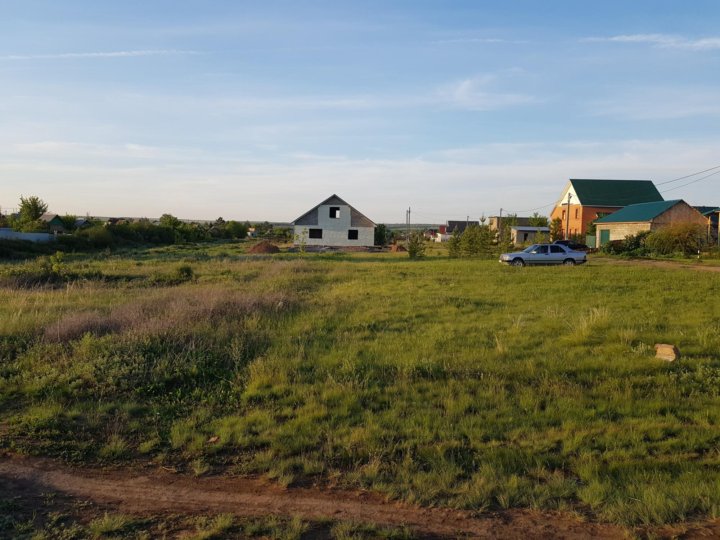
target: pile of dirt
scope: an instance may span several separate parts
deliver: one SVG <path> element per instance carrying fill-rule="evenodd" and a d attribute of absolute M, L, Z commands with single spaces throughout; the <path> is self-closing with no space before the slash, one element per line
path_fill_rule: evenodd
<path fill-rule="evenodd" d="M 394 244 L 390 246 L 390 251 L 394 253 L 399 252 L 407 252 L 407 249 L 403 246 L 398 244 Z"/>
<path fill-rule="evenodd" d="M 266 254 L 279 253 L 280 249 L 275 245 L 268 241 L 261 241 L 250 248 L 247 252 L 254 254 Z"/>

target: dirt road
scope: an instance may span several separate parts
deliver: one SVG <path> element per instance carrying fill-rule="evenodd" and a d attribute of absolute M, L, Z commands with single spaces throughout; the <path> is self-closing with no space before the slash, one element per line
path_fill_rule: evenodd
<path fill-rule="evenodd" d="M 195 514 L 204 513 L 231 513 L 241 516 L 299 516 L 308 521 L 324 519 L 343 520 L 389 526 L 407 526 L 418 534 L 433 537 L 580 539 L 585 538 L 626 538 L 626 531 L 613 525 L 588 523 L 567 515 L 517 510 L 475 517 L 468 512 L 435 508 L 423 508 L 389 502 L 374 494 L 330 489 L 300 488 L 285 489 L 262 480 L 222 476 L 216 477 L 194 478 L 156 468 L 137 470 L 79 470 L 63 466 L 48 460 L 4 456 L 0 458 L 0 492 L 23 491 L 25 495 L 56 491 L 80 499 L 113 507 L 124 513 L 147 515 L 167 512 Z"/>

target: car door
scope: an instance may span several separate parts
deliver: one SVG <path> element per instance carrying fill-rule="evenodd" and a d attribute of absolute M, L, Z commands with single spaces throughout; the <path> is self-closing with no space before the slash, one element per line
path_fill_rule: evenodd
<path fill-rule="evenodd" d="M 565 259 L 567 258 L 567 254 L 563 246 L 559 245 L 551 245 L 550 248 L 549 262 L 552 264 L 562 264 Z"/>
<path fill-rule="evenodd" d="M 532 264 L 549 264 L 549 250 L 547 245 L 539 245 L 532 253 L 529 262 Z"/>

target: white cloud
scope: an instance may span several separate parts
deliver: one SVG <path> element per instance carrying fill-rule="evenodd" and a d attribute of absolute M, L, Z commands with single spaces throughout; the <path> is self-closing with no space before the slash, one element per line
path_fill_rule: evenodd
<path fill-rule="evenodd" d="M 699 51 L 720 49 L 720 37 L 710 37 L 695 39 L 669 34 L 649 33 L 651 34 L 637 34 L 619 35 L 607 37 L 592 37 L 583 39 L 582 41 L 589 42 L 639 43 L 652 45 L 657 47 L 678 49 L 695 50 Z"/>
<path fill-rule="evenodd" d="M 438 93 L 439 101 L 444 104 L 463 109 L 477 111 L 486 111 L 538 102 L 535 97 L 527 94 L 511 92 L 494 91 L 489 88 L 499 79 L 496 75 L 483 75 L 459 81 L 441 88 Z"/>
<path fill-rule="evenodd" d="M 197 51 L 187 50 L 163 49 L 150 49 L 146 50 L 137 50 L 94 52 L 60 53 L 38 54 L 5 55 L 0 56 L 0 60 L 35 60 L 56 59 L 111 58 L 144 57 L 151 56 L 186 55 L 201 54 Z"/>

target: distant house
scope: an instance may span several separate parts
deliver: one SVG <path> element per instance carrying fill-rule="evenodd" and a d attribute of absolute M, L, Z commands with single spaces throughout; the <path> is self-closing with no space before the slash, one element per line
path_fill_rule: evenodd
<path fill-rule="evenodd" d="M 88 218 L 84 218 L 80 217 L 82 218 L 76 218 L 75 223 L 75 228 L 80 229 L 86 228 L 92 226 L 92 221 Z"/>
<path fill-rule="evenodd" d="M 718 231 L 719 227 L 718 226 L 720 218 L 720 207 L 714 206 L 694 206 L 694 208 L 700 212 L 707 220 L 707 239 L 709 243 L 718 244 L 719 240 Z"/>
<path fill-rule="evenodd" d="M 478 225 L 478 221 L 460 220 L 448 220 L 445 225 L 440 225 L 434 237 L 434 242 L 445 242 L 455 233 L 462 234 L 468 226 L 474 225 Z"/>
<path fill-rule="evenodd" d="M 56 214 L 44 213 L 39 219 L 45 223 L 49 231 L 54 232 L 64 232 L 65 228 L 64 224 L 60 216 Z"/>
<path fill-rule="evenodd" d="M 549 227 L 516 226 L 510 226 L 510 232 L 511 240 L 514 245 L 518 245 L 534 243 L 539 235 L 543 235 L 549 237 L 550 230 Z"/>
<path fill-rule="evenodd" d="M 596 235 L 597 245 L 601 246 L 610 241 L 623 239 L 627 236 L 636 234 L 643 231 L 652 231 L 672 225 L 684 223 L 695 224 L 703 227 L 707 225 L 707 218 L 683 200 L 670 200 L 629 205 L 615 212 L 596 221 Z"/>
<path fill-rule="evenodd" d="M 509 222 L 511 226 L 530 226 L 531 217 L 503 216 L 490 216 L 488 219 L 488 224 L 489 228 L 493 231 L 498 231 L 503 224 L 507 225 Z"/>
<path fill-rule="evenodd" d="M 374 233 L 375 223 L 335 194 L 332 196 L 317 205 L 293 221 L 295 244 L 303 243 L 307 245 L 348 247 L 353 246 L 363 246 L 368 247 L 374 245 Z"/>
<path fill-rule="evenodd" d="M 629 205 L 663 201 L 663 198 L 651 180 L 570 179 L 551 215 L 551 220 L 559 218 L 562 223 L 563 236 L 569 230 L 570 236 L 585 235 L 590 224 L 596 220 L 619 210 Z M 568 194 L 571 198 L 568 206 Z"/>

